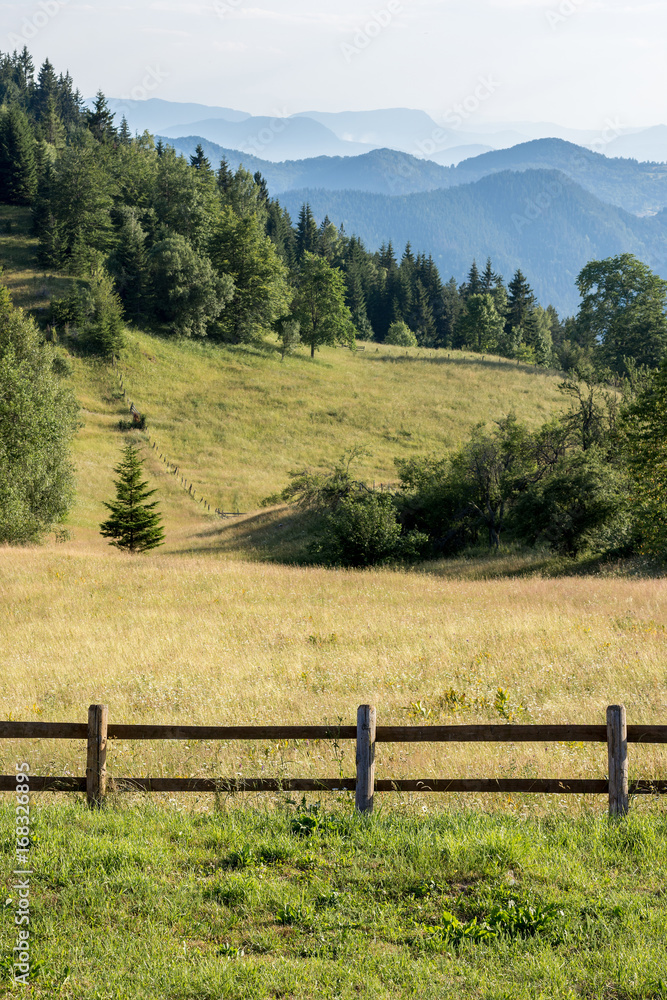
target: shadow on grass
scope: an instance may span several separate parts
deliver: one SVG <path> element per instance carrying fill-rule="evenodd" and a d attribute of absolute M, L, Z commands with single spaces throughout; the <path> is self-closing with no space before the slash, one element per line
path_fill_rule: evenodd
<path fill-rule="evenodd" d="M 307 553 L 308 545 L 313 539 L 317 519 L 313 515 L 285 506 L 281 506 L 238 517 L 228 517 L 197 533 L 191 541 L 190 550 L 194 552 L 219 554 L 242 559 L 280 564 L 301 565 L 310 565 Z"/>
<path fill-rule="evenodd" d="M 467 368 L 482 366 L 494 370 L 506 372 L 510 369 L 526 373 L 563 378 L 563 373 L 555 369 L 549 369 L 533 364 L 485 355 L 473 356 L 464 355 L 451 357 L 444 349 L 439 349 L 437 355 L 406 354 L 402 355 L 374 354 L 366 354 L 362 356 L 365 361 L 395 364 L 411 364 L 448 365 Z"/>
<path fill-rule="evenodd" d="M 573 557 L 559 556 L 544 550 L 526 549 L 509 546 L 497 552 L 474 550 L 453 558 L 429 560 L 414 565 L 396 564 L 385 567 L 399 571 L 437 576 L 445 579 L 467 581 L 483 581 L 530 577 L 549 578 L 580 576 L 659 578 L 665 575 L 665 567 L 636 556 L 625 556 L 618 553 L 590 554 Z M 309 544 L 316 538 L 319 517 L 285 506 L 280 506 L 237 518 L 229 518 L 199 532 L 191 540 L 189 548 L 192 552 L 217 554 L 233 558 L 295 566 L 314 566 L 308 552 Z"/>

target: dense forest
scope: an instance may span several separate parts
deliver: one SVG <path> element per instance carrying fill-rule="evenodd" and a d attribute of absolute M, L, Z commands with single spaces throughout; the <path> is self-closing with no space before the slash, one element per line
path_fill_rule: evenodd
<path fill-rule="evenodd" d="M 473 259 L 465 282 L 443 281 L 433 260 L 407 244 L 399 256 L 390 242 L 375 253 L 326 219 L 318 226 L 308 203 L 302 206 L 295 224 L 259 174 L 210 163 L 200 146 L 188 159 L 148 134 L 132 136 L 124 118 L 117 124 L 101 91 L 88 109 L 68 74 L 58 74 L 47 59 L 37 73 L 27 50 L 0 56 L 0 202 L 31 207 L 40 266 L 73 275 L 72 291 L 37 318 L 54 340 L 63 331 L 77 349 L 105 358 L 121 349 L 128 321 L 167 336 L 204 337 L 240 344 L 273 333 L 284 355 L 303 342 L 313 354 L 322 345 L 369 339 L 408 347 L 459 348 L 560 368 L 572 407 L 563 417 L 531 433 L 510 415 L 490 431 L 480 427 L 457 454 L 399 464 L 400 488 L 383 495 L 354 479 L 348 457 L 326 474 L 298 471 L 280 499 L 296 502 L 314 514 L 322 534 L 312 553 L 318 561 L 357 565 L 454 553 L 482 539 L 497 548 L 501 535 L 571 556 L 585 549 L 664 556 L 667 546 L 665 427 L 666 283 L 631 254 L 590 262 L 578 273 L 579 312 L 563 321 L 551 305 L 540 306 L 520 269 L 506 282 L 488 258 L 481 268 Z M 41 374 L 57 407 L 57 360 L 38 339 L 36 327 L 4 301 L 2 321 L 8 384 L 22 385 L 21 366 Z M 63 486 L 44 504 L 24 475 L 25 490 L 4 499 L 9 522 L 33 524 L 29 531 L 0 531 L 7 540 L 35 537 L 66 509 L 72 477 L 63 473 Z M 19 481 L 22 458 L 18 441 L 4 447 L 5 485 Z M 59 448 L 73 430 L 72 401 L 67 401 L 68 417 Z"/>

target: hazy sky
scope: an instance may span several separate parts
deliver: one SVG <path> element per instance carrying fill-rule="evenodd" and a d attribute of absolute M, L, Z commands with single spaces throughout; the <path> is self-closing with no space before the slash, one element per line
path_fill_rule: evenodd
<path fill-rule="evenodd" d="M 602 129 L 608 119 L 623 127 L 665 123 L 667 0 L 412 0 L 208 0 L 200 3 L 181 0 L 89 0 L 28 0 L 0 2 L 0 47 L 4 52 L 27 43 L 39 64 L 47 54 L 59 70 L 68 68 L 86 97 L 101 88 L 112 97 L 150 97 L 224 105 L 257 114 L 286 115 L 299 111 L 409 107 L 426 109 L 439 119 L 463 101 L 473 110 L 467 124 L 471 129 L 483 121 L 548 120 L 564 125 Z"/>

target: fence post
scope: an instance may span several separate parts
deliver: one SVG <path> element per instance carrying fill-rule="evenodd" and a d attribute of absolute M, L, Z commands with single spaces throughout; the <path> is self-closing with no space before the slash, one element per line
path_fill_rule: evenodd
<path fill-rule="evenodd" d="M 626 710 L 624 705 L 609 705 L 606 712 L 607 724 L 608 764 L 609 782 L 609 817 L 623 816 L 627 814 L 629 805 L 628 790 L 628 767 Z"/>
<path fill-rule="evenodd" d="M 368 705 L 360 705 L 357 712 L 356 785 L 355 805 L 357 810 L 362 813 L 372 814 L 374 799 L 375 763 L 374 764 L 376 733 L 376 710 L 374 706 Z"/>
<path fill-rule="evenodd" d="M 88 716 L 87 755 L 86 781 L 87 799 L 90 808 L 99 807 L 103 804 L 106 793 L 106 764 L 108 707 L 104 705 L 90 705 Z"/>

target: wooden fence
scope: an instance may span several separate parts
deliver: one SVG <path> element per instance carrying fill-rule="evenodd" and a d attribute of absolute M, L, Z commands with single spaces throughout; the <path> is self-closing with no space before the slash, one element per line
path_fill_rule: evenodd
<path fill-rule="evenodd" d="M 362 813 L 372 813 L 375 792 L 520 792 L 570 794 L 592 793 L 608 795 L 610 816 L 626 815 L 630 795 L 667 793 L 667 781 L 642 780 L 628 781 L 628 743 L 667 744 L 667 725 L 627 725 L 624 705 L 608 706 L 605 725 L 518 725 L 376 726 L 376 707 L 362 704 L 357 711 L 357 726 L 204 726 L 109 724 L 107 705 L 90 705 L 87 723 L 0 721 L 0 739 L 79 739 L 87 741 L 87 764 L 85 777 L 29 776 L 31 791 L 86 792 L 89 805 L 101 806 L 108 791 L 106 760 L 108 740 L 356 740 L 356 778 L 149 778 L 126 777 L 113 779 L 114 788 L 161 792 L 236 792 L 354 790 L 356 808 Z M 377 743 L 456 742 L 558 742 L 606 742 L 608 750 L 608 777 L 599 779 L 541 778 L 473 778 L 375 779 L 375 751 Z M 0 791 L 13 791 L 16 784 L 16 776 L 0 776 Z"/>

